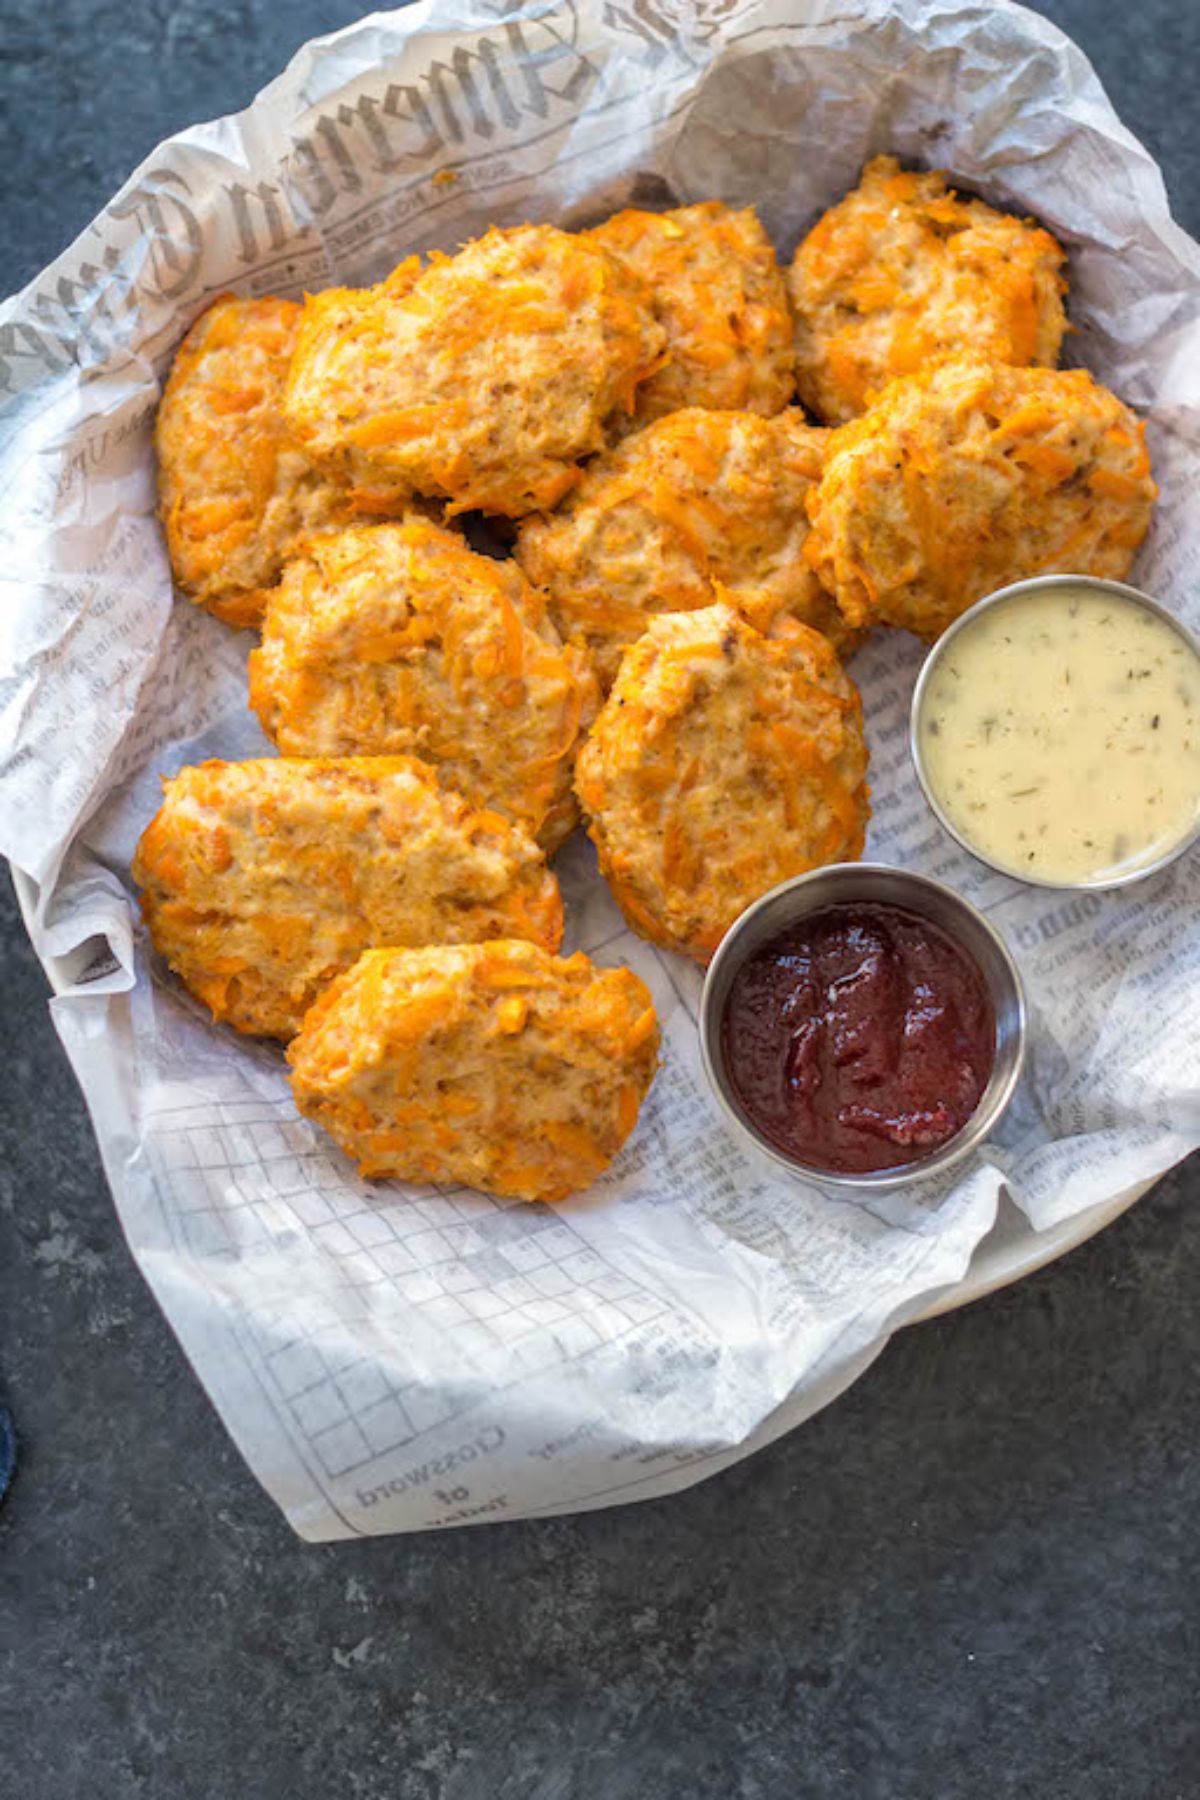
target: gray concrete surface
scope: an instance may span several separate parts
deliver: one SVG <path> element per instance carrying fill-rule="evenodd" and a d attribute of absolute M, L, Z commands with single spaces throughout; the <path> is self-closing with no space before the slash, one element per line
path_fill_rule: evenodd
<path fill-rule="evenodd" d="M 0 1063 L 0 1378 L 22 1430 L 23 1466 L 0 1516 L 0 1796 L 24 1800 L 778 1800 L 1189 1800 L 1200 1794 L 1200 1307 L 1199 1164 L 1177 1173 L 1114 1228 L 1019 1288 L 902 1336 L 852 1393 L 798 1433 L 730 1473 L 674 1500 L 573 1520 L 314 1549 L 296 1543 L 234 1452 L 131 1263 L 114 1219 L 81 1102 L 48 1022 L 43 981 L 4 893 L 4 1055 Z M 68 241 L 158 138 L 191 120 L 242 106 L 305 37 L 353 19 L 356 0 L 129 0 L 0 1 L 0 287 L 16 287 Z M 1129 122 L 1163 160 L 1180 218 L 1200 227 L 1200 141 L 1195 130 L 1200 11 L 1194 0 L 1058 0 L 1044 8 L 1084 43 Z"/>

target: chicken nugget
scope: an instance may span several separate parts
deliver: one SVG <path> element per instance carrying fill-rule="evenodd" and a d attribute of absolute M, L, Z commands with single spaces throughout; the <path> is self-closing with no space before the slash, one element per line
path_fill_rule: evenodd
<path fill-rule="evenodd" d="M 416 516 L 399 523 L 367 526 L 312 538 L 290 564 L 265 613 L 261 645 L 250 656 L 250 701 L 266 732 L 285 755 L 415 754 L 437 765 L 444 780 L 478 806 L 494 807 L 521 823 L 548 848 L 557 847 L 578 821 L 570 785 L 578 735 L 597 710 L 597 689 L 585 654 L 563 645 L 545 613 L 545 602 L 515 565 L 472 552 L 458 535 Z"/>
<path fill-rule="evenodd" d="M 872 411 L 834 434 L 823 478 L 807 499 L 814 527 L 807 551 L 851 626 L 884 622 L 933 642 L 971 603 L 1012 581 L 1054 571 L 1123 579 L 1148 528 L 1157 489 L 1150 472 L 1142 425 L 1120 401 L 1083 370 L 1016 369 L 967 356 L 890 384 Z"/>
<path fill-rule="evenodd" d="M 967 347 L 1000 363 L 1054 367 L 1066 326 L 1063 304 L 1065 252 L 1053 236 L 1030 221 L 997 211 L 978 199 L 959 199 L 942 172 L 906 173 L 894 158 L 882 155 L 867 165 L 859 187 L 825 213 L 799 247 L 787 280 L 796 320 L 796 376 L 801 401 L 830 425 L 858 416 L 889 379 L 922 370 L 934 361 Z"/>
<path fill-rule="evenodd" d="M 515 554 L 530 579 L 548 590 L 552 615 L 566 639 L 590 651 L 603 688 L 612 685 L 623 649 L 639 637 L 655 614 L 704 608 L 712 603 L 712 584 L 773 591 L 799 619 L 849 647 L 849 631 L 803 553 L 810 528 L 804 501 L 822 472 L 828 433 L 807 425 L 796 409 L 767 420 L 749 412 L 716 412 L 692 408 L 652 423 L 591 465 L 579 486 L 554 516 L 524 521 Z"/>
<path fill-rule="evenodd" d="M 698 611 L 658 616 L 623 658 L 618 679 L 577 761 L 576 785 L 604 873 L 631 928 L 658 944 L 707 962 L 728 928 L 749 904 L 777 883 L 817 866 L 860 856 L 868 817 L 867 758 L 859 696 L 825 637 L 793 620 L 784 638 L 768 640 L 727 602 Z"/>
<path fill-rule="evenodd" d="M 772 416 L 786 406 L 794 390 L 793 324 L 784 281 L 771 244 L 753 208 L 735 211 L 716 200 L 661 213 L 626 209 L 585 234 L 640 276 L 653 296 L 656 313 L 666 333 L 668 361 L 636 391 L 635 420 L 644 423 L 686 407 L 738 409 Z"/>
<path fill-rule="evenodd" d="M 257 624 L 267 592 L 278 580 L 284 560 L 304 532 L 349 518 L 351 509 L 346 483 L 318 469 L 286 433 L 281 408 L 283 385 L 302 309 L 294 303 L 271 297 L 254 300 L 224 295 L 201 315 L 180 345 L 158 410 L 155 437 L 159 466 L 160 510 L 175 580 L 186 595 L 234 627 Z"/>
<path fill-rule="evenodd" d="M 578 478 L 578 459 L 602 448 L 614 414 L 632 411 L 637 386 L 660 362 L 665 340 L 642 285 L 600 248 L 552 227 L 531 226 L 491 231 L 450 258 L 436 252 L 423 272 L 413 258 L 379 286 L 360 292 L 340 290 L 308 300 L 283 403 L 292 432 L 316 459 L 368 485 L 447 498 L 453 513 L 471 508 L 512 516 L 555 503 Z"/>
<path fill-rule="evenodd" d="M 152 942 L 194 995 L 240 1032 L 291 1038 L 321 988 L 370 947 L 524 936 L 553 951 L 562 940 L 562 905 L 557 883 L 530 837 L 495 814 L 474 810 L 460 797 L 442 789 L 434 771 L 414 758 L 395 757 L 312 760 L 267 759 L 193 766 L 164 782 L 165 802 L 141 838 L 132 868 Z"/>
<path fill-rule="evenodd" d="M 528 942 L 496 941 L 473 946 L 370 950 L 316 1002 L 287 1053 L 300 1112 L 320 1123 L 367 1176 L 462 1185 L 526 1201 L 555 1201 L 589 1184 L 606 1168 L 632 1131 L 655 1071 L 660 1030 L 649 990 L 629 969 L 598 969 L 581 953 L 562 961 Z"/>

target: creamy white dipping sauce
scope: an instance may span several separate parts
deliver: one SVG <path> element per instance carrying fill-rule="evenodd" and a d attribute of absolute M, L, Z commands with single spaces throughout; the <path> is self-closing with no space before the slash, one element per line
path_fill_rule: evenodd
<path fill-rule="evenodd" d="M 926 783 L 953 829 L 985 858 L 1016 875 L 1064 885 L 1115 879 L 1156 862 L 1192 832 L 1200 815 L 1200 661 L 1188 640 L 1165 619 L 1131 598 L 1080 583 L 1031 589 L 987 607 L 934 651 L 914 727 Z"/>

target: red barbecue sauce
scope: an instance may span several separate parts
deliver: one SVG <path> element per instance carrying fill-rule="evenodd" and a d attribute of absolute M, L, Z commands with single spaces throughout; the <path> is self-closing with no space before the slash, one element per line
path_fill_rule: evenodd
<path fill-rule="evenodd" d="M 904 1166 L 927 1157 L 957 1133 L 973 1114 L 990 1076 L 995 1054 L 995 1020 L 989 994 L 975 962 L 939 928 L 907 909 L 877 904 L 839 904 L 815 913 L 762 946 L 734 976 L 722 1023 L 726 1066 L 740 1107 L 765 1139 L 793 1158 L 829 1172 L 858 1173 Z"/>

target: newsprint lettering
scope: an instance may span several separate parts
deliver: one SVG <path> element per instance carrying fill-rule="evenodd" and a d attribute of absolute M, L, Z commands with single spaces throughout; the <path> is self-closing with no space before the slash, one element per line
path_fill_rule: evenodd
<path fill-rule="evenodd" d="M 435 59 L 414 83 L 389 83 L 382 93 L 366 93 L 320 117 L 307 135 L 296 141 L 283 169 L 282 187 L 294 216 L 305 224 L 324 217 L 342 198 L 361 192 L 366 171 L 377 175 L 415 172 L 456 151 L 491 144 L 500 130 L 515 131 L 525 120 L 548 121 L 557 108 L 571 110 L 595 78 L 596 68 L 575 46 L 578 24 L 572 7 L 538 21 L 504 21 L 498 33 L 455 48 L 448 59 Z M 242 260 L 253 263 L 270 243 L 261 240 L 256 214 L 243 194 L 239 224 Z M 269 232 L 267 183 L 257 189 L 262 228 Z"/>
<path fill-rule="evenodd" d="M 376 1487 L 356 1490 L 356 1497 L 360 1505 L 365 1508 L 423 1486 L 501 1448 L 506 1438 L 502 1427 L 496 1424 L 483 1428 L 476 1437 L 437 1457 L 415 1465 Z M 468 1489 L 437 1492 L 437 1498 L 442 1501 L 467 1497 Z"/>
<path fill-rule="evenodd" d="M 248 269 L 280 251 L 380 175 L 418 174 L 447 157 L 487 146 L 527 122 L 543 123 L 573 110 L 596 77 L 596 66 L 577 48 L 578 18 L 571 2 L 536 20 L 501 20 L 492 32 L 456 46 L 448 56 L 434 59 L 413 82 L 393 82 L 319 115 L 305 135 L 295 138 L 277 181 L 227 182 L 223 190 L 236 236 L 238 261 Z M 111 203 L 105 217 L 117 225 L 132 225 L 137 233 L 123 253 L 110 244 L 97 261 L 81 261 L 72 275 L 58 275 L 27 302 L 20 317 L 0 327 L 0 391 L 19 392 L 74 365 L 94 369 L 135 344 L 142 311 L 176 304 L 200 284 L 204 239 L 196 202 L 181 174 L 158 169 Z"/>

